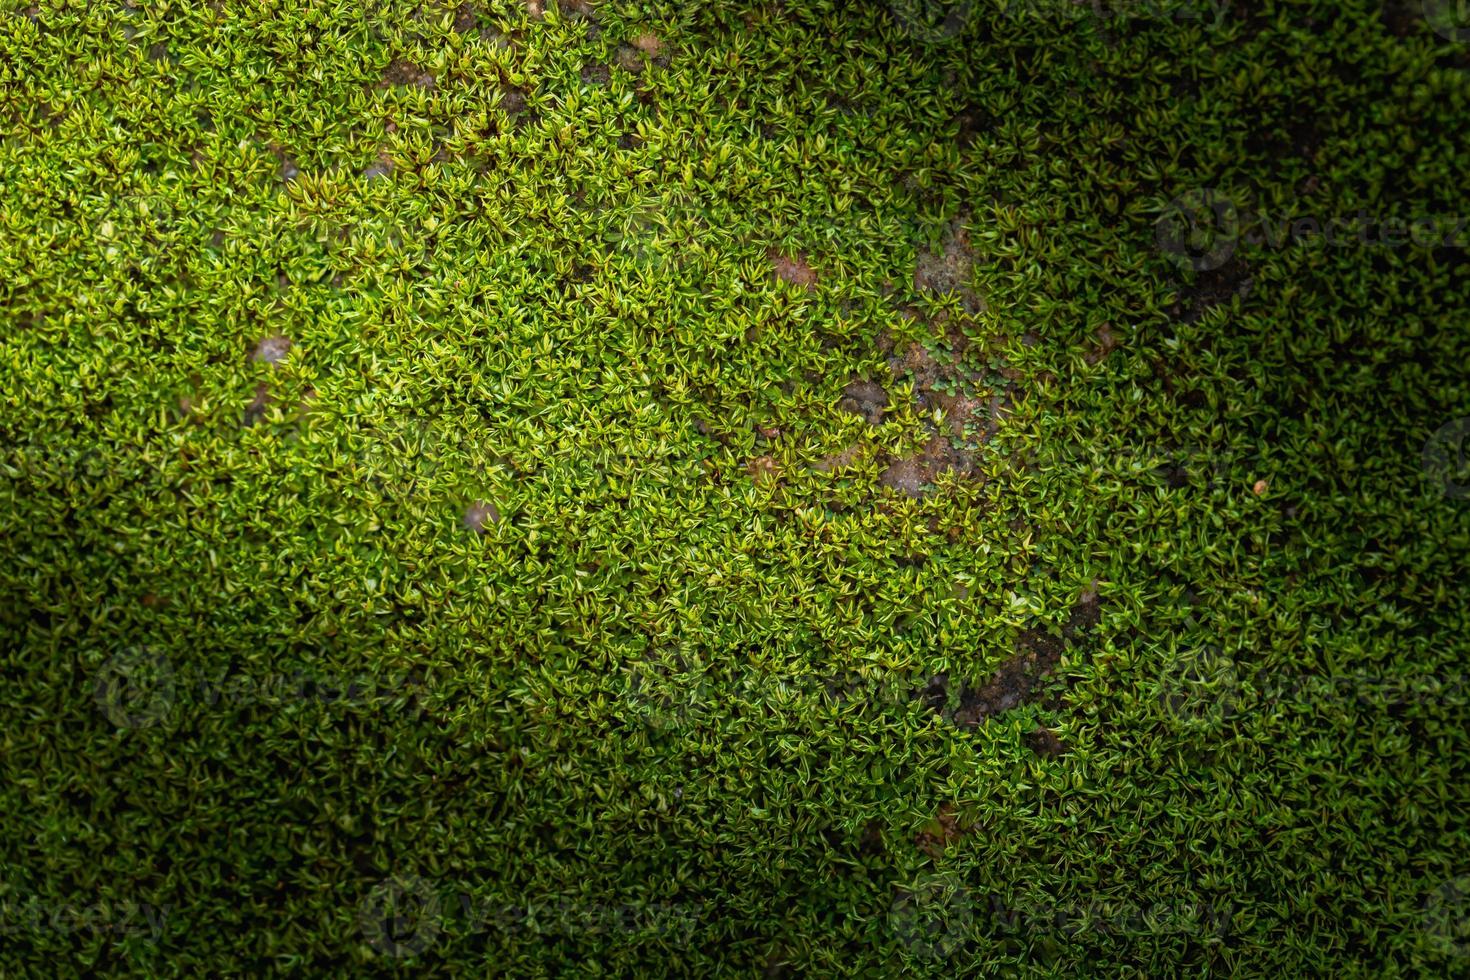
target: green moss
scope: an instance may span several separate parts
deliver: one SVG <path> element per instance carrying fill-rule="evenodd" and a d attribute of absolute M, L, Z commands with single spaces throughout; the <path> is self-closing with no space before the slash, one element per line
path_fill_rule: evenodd
<path fill-rule="evenodd" d="M 4 660 L 0 974 L 446 974 L 674 974 L 1449 975 L 1466 969 L 1465 474 L 1456 468 L 1470 397 L 1465 245 L 1287 239 L 1248 228 L 1219 251 L 1178 225 L 1212 190 L 1249 217 L 1459 222 L 1470 120 L 1470 49 L 1408 7 L 1306 1 L 1224 12 L 1200 5 L 631 3 L 553 4 L 537 17 L 521 3 L 11 4 L 0 23 L 0 649 Z M 855 379 L 883 386 L 882 413 L 845 406 Z"/>

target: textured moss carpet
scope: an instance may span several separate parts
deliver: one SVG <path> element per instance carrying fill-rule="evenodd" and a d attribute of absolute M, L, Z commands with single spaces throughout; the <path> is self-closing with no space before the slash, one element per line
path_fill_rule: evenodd
<path fill-rule="evenodd" d="M 701 2 L 75 2 L 5 3 L 0 30 L 0 975 L 1444 976 L 1470 973 L 1466 564 L 1470 555 L 1469 196 L 1470 23 L 1452 3 L 977 0 L 973 3 Z"/>

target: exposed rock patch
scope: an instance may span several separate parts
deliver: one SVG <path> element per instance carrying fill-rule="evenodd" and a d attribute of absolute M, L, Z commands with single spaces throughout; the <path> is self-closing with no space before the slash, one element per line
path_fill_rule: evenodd
<path fill-rule="evenodd" d="M 404 59 L 394 59 L 383 73 L 381 87 L 415 87 L 427 90 L 434 90 L 436 83 L 433 74 Z"/>
<path fill-rule="evenodd" d="M 878 425 L 882 420 L 889 401 L 888 393 L 882 386 L 873 381 L 865 379 L 857 379 L 845 386 L 839 406 L 844 411 L 861 416 L 870 425 Z"/>
<path fill-rule="evenodd" d="M 921 293 L 939 296 L 954 294 L 958 296 L 964 310 L 970 314 L 982 312 L 986 306 L 971 285 L 973 262 L 967 231 L 957 220 L 947 229 L 939 251 L 922 253 L 918 258 L 914 276 L 914 289 Z"/>
<path fill-rule="evenodd" d="M 499 523 L 502 518 L 498 509 L 493 503 L 482 501 L 475 501 L 466 509 L 463 519 L 464 526 L 477 534 L 482 534 L 487 527 Z"/>
<path fill-rule="evenodd" d="M 260 363 L 265 363 L 274 366 L 279 365 L 286 357 L 293 345 L 292 341 L 284 335 L 274 335 L 262 339 L 256 345 L 251 355 L 251 360 Z"/>
<path fill-rule="evenodd" d="M 775 276 L 782 282 L 808 289 L 814 288 L 818 281 L 816 273 L 802 255 L 788 255 L 773 249 L 769 254 Z"/>

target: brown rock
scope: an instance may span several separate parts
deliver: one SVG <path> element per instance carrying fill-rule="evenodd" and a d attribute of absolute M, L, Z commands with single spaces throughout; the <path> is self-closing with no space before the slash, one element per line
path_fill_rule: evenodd
<path fill-rule="evenodd" d="M 477 500 L 468 507 L 463 518 L 464 526 L 478 534 L 483 533 L 486 527 L 500 522 L 501 516 L 496 506 L 492 503 Z"/>
<path fill-rule="evenodd" d="M 276 365 L 282 362 L 293 346 L 292 340 L 284 335 L 273 335 L 260 340 L 254 348 L 251 357 L 253 361 Z"/>
<path fill-rule="evenodd" d="M 818 281 L 816 273 L 801 255 L 790 256 L 773 250 L 769 254 L 775 275 L 783 282 L 809 289 L 814 288 Z"/>

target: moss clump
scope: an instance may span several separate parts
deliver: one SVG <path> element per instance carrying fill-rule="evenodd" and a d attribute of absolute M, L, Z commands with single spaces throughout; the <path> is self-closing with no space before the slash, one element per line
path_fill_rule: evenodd
<path fill-rule="evenodd" d="M 1447 975 L 1466 967 L 1466 478 L 1460 450 L 1470 403 L 1465 235 L 1415 240 L 1416 220 L 1455 229 L 1465 200 L 1470 48 L 1407 5 L 1302 1 L 1216 15 L 1197 5 L 623 2 L 81 4 L 47 0 L 0 14 L 0 646 L 2 974 L 262 975 L 268 973 L 558 976 L 595 961 L 611 974 L 951 975 L 1035 970 L 1063 975 Z M 1404 227 L 1404 236 L 1313 236 L 1303 219 Z"/>

